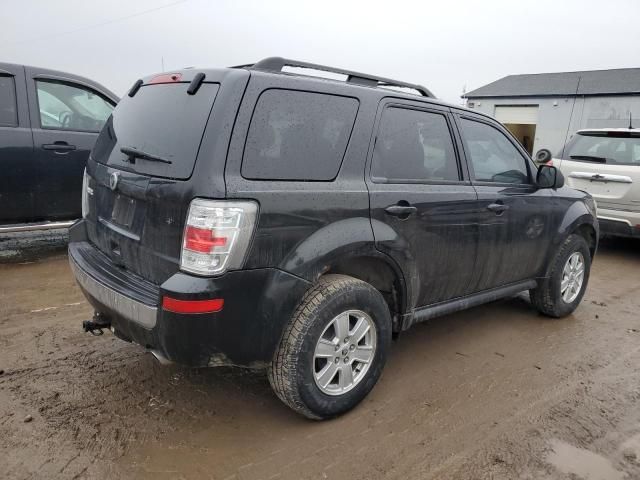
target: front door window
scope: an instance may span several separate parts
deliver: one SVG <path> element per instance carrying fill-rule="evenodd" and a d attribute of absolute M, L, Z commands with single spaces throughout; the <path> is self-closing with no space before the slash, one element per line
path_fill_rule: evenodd
<path fill-rule="evenodd" d="M 55 81 L 36 80 L 38 103 L 41 127 L 47 129 L 71 130 L 78 131 L 99 132 L 115 106 L 92 90 L 82 86 Z"/>
<path fill-rule="evenodd" d="M 467 154 L 470 159 L 476 181 L 483 182 L 519 184 L 529 184 L 529 174 L 525 159 L 504 134 L 497 129 L 487 124 L 462 118 L 461 122 L 462 132 L 469 150 Z"/>

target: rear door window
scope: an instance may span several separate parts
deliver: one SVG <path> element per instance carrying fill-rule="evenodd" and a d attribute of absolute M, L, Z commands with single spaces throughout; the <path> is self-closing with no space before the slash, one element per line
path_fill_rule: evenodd
<path fill-rule="evenodd" d="M 372 168 L 372 179 L 377 182 L 401 183 L 412 182 L 448 182 L 461 180 L 455 151 L 447 119 L 443 114 L 405 108 L 392 107 L 384 110 L 375 144 Z"/>
<path fill-rule="evenodd" d="M 253 114 L 246 142 L 241 171 L 244 178 L 251 179 L 329 181 L 335 178 L 340 168 L 353 127 L 358 109 L 358 101 L 354 98 L 307 92 L 276 89 L 271 89 L 261 93 Z"/>
<path fill-rule="evenodd" d="M 191 176 L 207 122 L 220 85 L 206 82 L 201 86 L 196 95 L 187 94 L 188 83 L 146 84 L 132 97 L 126 95 L 118 104 L 98 137 L 92 156 L 95 161 L 128 171 L 154 176 L 179 179 L 186 179 Z M 130 162 L 130 156 L 122 152 L 123 148 L 136 150 L 157 158 L 170 161 L 170 164 L 137 157 Z"/>
<path fill-rule="evenodd" d="M 18 122 L 15 85 L 13 76 L 0 76 L 0 126 L 17 126 Z"/>

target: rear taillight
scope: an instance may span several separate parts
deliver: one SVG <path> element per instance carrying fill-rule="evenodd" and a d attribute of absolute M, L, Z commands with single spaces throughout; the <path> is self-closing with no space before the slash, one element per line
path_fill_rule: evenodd
<path fill-rule="evenodd" d="M 89 184 L 89 178 L 85 168 L 83 176 L 82 193 L 81 210 L 82 214 L 82 218 L 87 218 L 89 211 L 89 197 L 88 199 L 90 189 Z"/>
<path fill-rule="evenodd" d="M 257 204 L 251 201 L 225 201 L 198 199 L 194 199 L 190 205 L 184 230 L 181 257 L 181 270 L 202 275 L 218 275 L 223 273 L 227 270 L 241 268 L 253 233 L 258 209 Z"/>

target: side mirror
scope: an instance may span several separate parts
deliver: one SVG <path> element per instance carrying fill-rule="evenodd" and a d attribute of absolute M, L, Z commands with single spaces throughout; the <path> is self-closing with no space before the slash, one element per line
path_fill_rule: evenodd
<path fill-rule="evenodd" d="M 536 179 L 536 182 L 539 188 L 551 188 L 556 189 L 564 187 L 564 177 L 562 173 L 556 167 L 544 164 L 539 166 Z"/>
<path fill-rule="evenodd" d="M 546 149 L 541 149 L 536 153 L 535 158 L 536 163 L 540 164 L 544 164 L 551 160 L 552 158 L 552 154 L 550 150 Z"/>

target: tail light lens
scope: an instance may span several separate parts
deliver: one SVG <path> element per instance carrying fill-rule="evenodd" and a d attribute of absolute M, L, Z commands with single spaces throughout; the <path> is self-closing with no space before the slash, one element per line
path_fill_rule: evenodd
<path fill-rule="evenodd" d="M 228 270 L 241 268 L 250 243 L 255 225 L 258 208 L 257 203 L 250 201 L 222 201 L 216 200 L 194 199 L 190 205 L 183 235 L 181 258 L 181 270 L 201 275 L 219 275 Z"/>
<path fill-rule="evenodd" d="M 88 197 L 90 188 L 89 185 L 89 178 L 85 168 L 83 176 L 82 193 L 81 210 L 82 214 L 82 218 L 86 219 L 89 213 L 89 199 Z"/>

